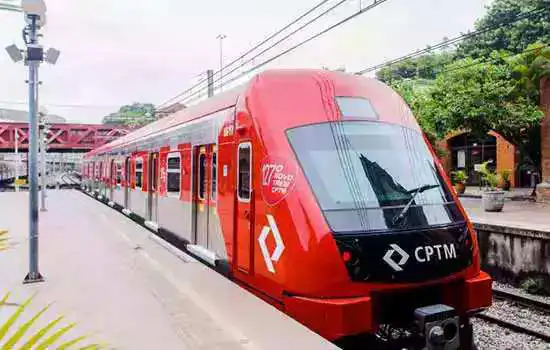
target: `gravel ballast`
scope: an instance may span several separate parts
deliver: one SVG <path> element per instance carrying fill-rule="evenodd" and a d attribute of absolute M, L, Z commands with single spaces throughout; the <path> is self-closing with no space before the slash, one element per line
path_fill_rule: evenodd
<path fill-rule="evenodd" d="M 474 338 L 478 349 L 483 350 L 489 349 L 502 350 L 535 350 L 550 349 L 550 344 L 533 337 L 519 333 L 513 332 L 505 328 L 477 319 L 471 319 L 474 327 Z"/>
<path fill-rule="evenodd" d="M 474 326 L 474 335 L 476 343 L 479 349 L 550 349 L 550 344 L 539 339 L 525 334 L 516 332 L 480 319 L 473 318 L 472 322 Z M 511 301 L 493 299 L 493 306 L 483 313 L 521 326 L 536 331 L 550 334 L 550 314 L 531 308 L 517 304 Z M 533 295 L 522 290 L 503 283 L 493 282 L 493 286 L 499 289 L 521 295 L 530 298 L 550 303 L 550 297 Z"/>

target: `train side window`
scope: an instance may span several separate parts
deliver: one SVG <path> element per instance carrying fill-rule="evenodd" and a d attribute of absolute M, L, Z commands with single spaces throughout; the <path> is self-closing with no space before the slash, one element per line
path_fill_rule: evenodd
<path fill-rule="evenodd" d="M 251 143 L 244 143 L 239 145 L 238 152 L 238 182 L 237 186 L 238 190 L 238 196 L 239 200 L 244 201 L 250 200 L 251 180 Z"/>
<path fill-rule="evenodd" d="M 121 185 L 122 171 L 122 165 L 118 160 L 116 163 L 116 183 L 119 187 Z"/>
<path fill-rule="evenodd" d="M 180 193 L 180 187 L 181 181 L 180 183 L 181 171 L 181 161 L 180 154 L 176 152 L 168 154 L 167 163 L 167 180 L 166 184 L 167 188 L 166 188 L 168 196 L 175 197 L 179 197 Z"/>
<path fill-rule="evenodd" d="M 212 175 L 211 194 L 211 198 L 212 200 L 216 200 L 217 186 L 217 153 L 214 151 L 212 155 L 212 164 L 211 169 L 212 167 Z"/>
<path fill-rule="evenodd" d="M 142 187 L 143 171 L 143 161 L 141 158 L 137 158 L 139 159 L 136 159 L 135 173 L 135 187 L 139 189 L 143 188 Z"/>
<path fill-rule="evenodd" d="M 199 156 L 199 188 L 198 195 L 199 199 L 203 200 L 205 199 L 206 183 L 206 155 L 202 152 Z"/>

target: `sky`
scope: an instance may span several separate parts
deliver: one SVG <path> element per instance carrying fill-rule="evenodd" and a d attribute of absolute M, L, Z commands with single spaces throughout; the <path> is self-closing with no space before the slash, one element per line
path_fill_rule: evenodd
<path fill-rule="evenodd" d="M 117 110 L 119 106 L 136 102 L 162 103 L 186 89 L 201 79 L 207 69 L 218 69 L 220 64 L 220 42 L 216 38 L 221 32 L 227 36 L 223 41 L 223 61 L 225 65 L 317 3 L 321 0 L 216 0 L 202 1 L 180 0 L 45 0 L 48 8 L 46 25 L 41 31 L 43 37 L 41 41 L 45 48 L 54 47 L 62 52 L 56 66 L 42 64 L 40 70 L 40 103 L 49 113 L 61 115 L 69 121 L 83 123 L 99 123 L 104 116 Z M 389 0 L 262 68 L 344 68 L 348 71 L 354 72 L 441 41 L 444 36 L 451 37 L 473 29 L 475 21 L 485 13 L 489 0 Z M 25 82 L 27 71 L 21 63 L 14 64 L 2 49 L 0 53 L 0 108 L 26 109 L 28 88 Z M 246 66 L 243 70 L 280 52 L 358 10 L 360 0 L 349 0 L 344 5 L 279 46 L 261 56 Z M 0 46 L 4 47 L 15 43 L 22 49 L 21 31 L 24 25 L 23 14 L 0 11 Z M 335 4 L 340 0 L 330 0 L 317 13 Z M 362 7 L 370 4 L 375 0 L 362 0 Z"/>

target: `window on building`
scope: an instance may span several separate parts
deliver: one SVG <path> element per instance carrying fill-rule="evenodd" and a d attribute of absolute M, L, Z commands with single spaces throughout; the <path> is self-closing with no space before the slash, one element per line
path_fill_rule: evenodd
<path fill-rule="evenodd" d="M 206 185 L 206 155 L 202 152 L 199 156 L 199 194 L 198 192 L 199 199 L 203 200 L 205 199 Z"/>
<path fill-rule="evenodd" d="M 212 200 L 216 200 L 217 185 L 217 153 L 213 151 L 212 158 L 212 179 L 211 194 L 211 198 Z"/>
<path fill-rule="evenodd" d="M 136 159 L 135 172 L 135 186 L 140 189 L 142 188 L 143 172 L 143 161 L 141 158 L 137 158 L 139 159 Z"/>
<path fill-rule="evenodd" d="M 251 146 L 249 143 L 239 144 L 238 155 L 238 194 L 239 200 L 246 201 L 250 199 L 251 171 Z"/>
<path fill-rule="evenodd" d="M 176 152 L 168 154 L 167 165 L 167 192 L 169 196 L 179 197 L 180 193 L 180 188 L 181 166 L 181 161 L 180 154 Z"/>

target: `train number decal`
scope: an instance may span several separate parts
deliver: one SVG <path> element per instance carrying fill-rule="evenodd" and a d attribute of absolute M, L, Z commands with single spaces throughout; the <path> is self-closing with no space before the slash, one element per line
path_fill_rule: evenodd
<path fill-rule="evenodd" d="M 264 200 L 267 204 L 272 206 L 277 204 L 283 200 L 294 187 L 297 171 L 296 165 L 282 157 L 272 156 L 268 156 L 261 162 L 261 179 L 262 195 Z"/>

